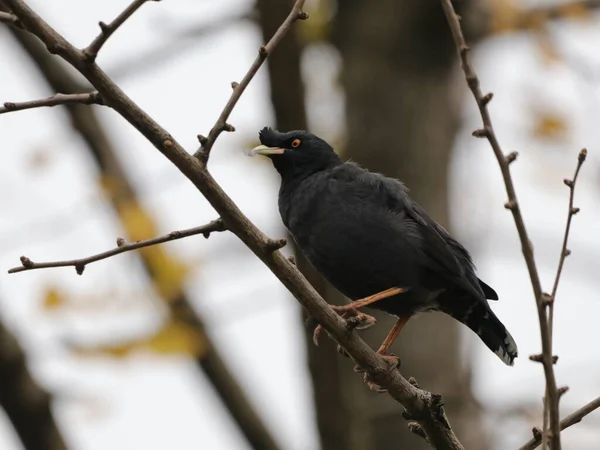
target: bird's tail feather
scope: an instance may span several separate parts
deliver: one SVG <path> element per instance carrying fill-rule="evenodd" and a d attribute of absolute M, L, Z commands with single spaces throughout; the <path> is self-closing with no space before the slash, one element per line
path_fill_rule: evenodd
<path fill-rule="evenodd" d="M 489 307 L 483 302 L 471 300 L 465 308 L 453 308 L 453 311 L 447 311 L 450 315 L 461 322 L 466 325 L 477 334 L 490 350 L 494 352 L 505 364 L 512 366 L 516 357 L 518 356 L 518 351 L 516 343 L 506 328 Z M 455 302 L 453 306 L 457 306 Z"/>

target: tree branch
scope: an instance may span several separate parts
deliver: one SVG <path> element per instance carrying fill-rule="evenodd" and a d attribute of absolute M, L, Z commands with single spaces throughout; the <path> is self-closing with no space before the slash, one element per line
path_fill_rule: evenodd
<path fill-rule="evenodd" d="M 484 95 L 481 90 L 479 79 L 470 61 L 469 54 L 469 48 L 465 41 L 460 24 L 460 19 L 455 12 L 450 0 L 441 0 L 442 5 L 457 49 L 459 54 L 466 81 L 477 103 L 483 123 L 483 128 L 473 132 L 474 137 L 487 138 L 499 164 L 508 197 L 505 207 L 511 211 L 515 222 L 529 274 L 535 297 L 541 334 L 542 348 L 542 354 L 539 360 L 543 365 L 546 382 L 546 393 L 544 403 L 544 410 L 550 417 L 551 449 L 560 450 L 559 409 L 559 398 L 553 366 L 552 343 L 551 331 L 546 312 L 546 299 L 548 295 L 543 292 L 531 242 L 520 209 L 509 166 L 516 159 L 517 153 L 505 155 L 495 134 L 487 106 L 494 94 L 490 93 Z"/>
<path fill-rule="evenodd" d="M 239 209 L 216 182 L 206 168 L 206 164 L 188 153 L 173 137 L 138 106 L 94 63 L 88 64 L 82 54 L 44 21 L 21 0 L 3 0 L 31 32 L 41 39 L 49 50 L 59 55 L 80 71 L 98 91 L 109 105 L 139 131 L 189 179 L 211 204 L 221 217 L 226 227 L 239 238 L 259 257 L 298 300 L 302 305 L 370 376 L 374 382 L 387 389 L 390 395 L 405 406 L 408 415 L 422 426 L 430 443 L 437 449 L 463 449 L 448 423 L 440 397 L 413 386 L 395 369 L 390 369 L 386 361 L 378 355 L 355 333 L 347 326 L 345 321 L 335 313 L 306 280 L 294 265 L 279 251 L 273 251 L 270 241 Z M 235 92 L 221 116 L 226 119 L 241 94 Z M 303 4 L 304 0 L 297 0 L 292 12 L 296 18 L 307 16 L 298 12 Z M 276 34 L 280 38 L 286 29 L 283 25 Z M 221 131 L 219 131 L 214 134 L 211 147 Z M 285 22 L 288 28 L 291 24 L 289 15 Z"/>
<path fill-rule="evenodd" d="M 559 282 L 566 257 L 570 255 L 570 251 L 567 247 L 570 228 L 573 216 L 579 212 L 579 208 L 573 207 L 574 199 L 574 191 L 579 172 L 584 162 L 587 155 L 587 149 L 582 149 L 578 157 L 578 161 L 574 176 L 572 180 L 564 179 L 564 183 L 570 190 L 569 206 L 567 219 L 559 261 L 557 270 L 551 294 L 544 297 L 544 303 L 547 308 L 547 317 L 550 339 L 552 345 L 554 316 L 554 305 Z M 546 409 L 544 412 L 542 441 L 545 445 L 548 430 L 550 417 Z M 547 400 L 545 397 L 544 401 L 546 405 Z M 554 363 L 557 359 L 553 357 Z M 560 392 L 558 398 L 560 401 Z"/>
<path fill-rule="evenodd" d="M 296 0 L 292 9 L 287 17 L 265 46 L 260 47 L 257 57 L 245 75 L 240 83 L 234 82 L 231 83 L 233 91 L 229 99 L 214 125 L 210 131 L 208 137 L 200 135 L 198 137 L 201 146 L 194 155 L 199 158 L 203 165 L 206 166 L 213 146 L 216 140 L 223 131 L 235 131 L 234 127 L 226 122 L 244 91 L 266 59 L 292 27 L 297 20 L 304 20 L 308 19 L 308 15 L 302 10 L 305 0 Z"/>
<path fill-rule="evenodd" d="M 150 239 L 127 243 L 121 238 L 117 238 L 117 247 L 107 251 L 87 257 L 79 259 L 37 263 L 25 256 L 21 256 L 22 266 L 11 268 L 8 272 L 9 274 L 38 269 L 74 266 L 78 275 L 82 275 L 86 265 L 98 261 L 123 253 L 145 247 L 157 245 L 162 243 L 180 239 L 194 235 L 203 234 L 205 238 L 208 238 L 212 232 L 221 232 L 227 230 L 221 220 L 217 219 L 207 224 L 197 227 L 171 232 L 165 235 Z"/>
<path fill-rule="evenodd" d="M 551 334 L 553 330 L 554 306 L 554 302 L 563 268 L 566 257 L 570 255 L 570 251 L 567 247 L 571 223 L 573 216 L 579 212 L 579 208 L 574 207 L 574 200 L 575 188 L 579 173 L 582 166 L 585 161 L 587 154 L 587 149 L 582 149 L 579 154 L 578 161 L 573 178 L 572 180 L 566 179 L 564 181 L 565 185 L 569 188 L 570 192 L 567 218 L 562 246 L 557 270 L 552 290 L 548 307 L 549 312 L 548 316 L 550 331 Z"/>
<path fill-rule="evenodd" d="M 30 109 L 42 107 L 52 107 L 60 105 L 74 104 L 75 103 L 88 105 L 93 104 L 103 105 L 102 99 L 96 91 L 91 93 L 75 94 L 63 94 L 59 93 L 47 98 L 36 100 L 17 103 L 13 102 L 5 102 L 3 107 L 0 107 L 0 114 L 4 114 L 10 112 Z"/>
<path fill-rule="evenodd" d="M 109 24 L 100 21 L 99 26 L 101 30 L 100 34 L 83 50 L 83 55 L 86 62 L 90 63 L 94 62 L 101 48 L 115 31 L 145 3 L 148 1 L 161 1 L 159 0 L 135 0 Z"/>
<path fill-rule="evenodd" d="M 563 419 L 560 423 L 560 429 L 561 431 L 582 421 L 582 419 L 600 407 L 600 397 L 598 397 Z M 538 428 L 535 428 L 534 435 L 526 444 L 519 448 L 519 450 L 532 450 L 538 447 L 542 442 L 542 434 Z"/>
<path fill-rule="evenodd" d="M 155 252 L 138 252 L 142 263 L 142 268 L 148 276 L 155 291 L 165 304 L 173 321 L 182 322 L 193 328 L 198 335 L 202 337 L 207 351 L 193 358 L 195 365 L 206 377 L 213 387 L 223 406 L 248 443 L 249 447 L 258 450 L 279 450 L 280 447 L 233 374 L 223 359 L 208 331 L 201 314 L 194 309 L 193 300 L 185 291 L 184 283 L 169 281 L 166 291 L 163 270 L 165 266 L 156 264 L 157 256 L 171 268 L 173 263 L 172 258 L 158 247 Z M 125 232 L 131 241 L 145 238 L 136 236 L 140 235 L 140 230 L 133 228 L 123 213 L 134 207 L 147 216 L 149 230 L 155 229 L 149 215 L 145 213 L 120 159 L 118 150 L 110 141 L 110 137 L 93 109 L 79 104 L 65 106 L 70 118 L 70 124 L 83 141 L 84 145 L 83 150 L 87 149 L 102 175 L 116 182 L 108 192 L 108 199 L 120 220 Z M 9 30 L 40 73 L 52 91 L 69 93 L 90 92 L 90 86 L 80 82 L 64 64 L 62 60 L 49 53 L 46 47 L 36 36 L 11 26 Z M 6 11 L 4 3 L 0 0 L 0 10 Z"/>

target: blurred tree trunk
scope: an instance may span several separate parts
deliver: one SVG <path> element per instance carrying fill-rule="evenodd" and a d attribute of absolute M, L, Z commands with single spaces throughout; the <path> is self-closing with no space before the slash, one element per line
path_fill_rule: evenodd
<path fill-rule="evenodd" d="M 194 356 L 197 366 L 207 378 L 230 415 L 251 448 L 259 450 L 279 450 L 279 446 L 252 403 L 223 359 L 208 333 L 203 319 L 193 307 L 193 301 L 185 290 L 184 279 L 172 275 L 177 272 L 177 261 L 169 255 L 164 247 L 155 246 L 138 251 L 145 269 L 157 293 L 169 309 L 171 321 L 191 328 L 196 334 L 197 339 L 203 343 L 204 352 Z M 91 106 L 81 105 L 70 105 L 65 107 L 70 115 L 72 128 L 84 140 L 82 147 L 88 149 L 109 189 L 105 190 L 109 200 L 121 221 L 126 236 L 131 242 L 156 236 L 157 230 L 152 218 L 142 205 L 122 163 L 119 159 L 119 151 L 111 144 L 110 135 Z M 50 54 L 37 38 L 20 30 L 9 28 L 16 40 L 40 72 L 44 81 L 53 92 L 68 93 L 90 92 L 90 86 L 79 82 L 58 58 Z M 126 219 L 133 216 L 137 219 L 132 221 Z M 4 7 L 0 1 L 0 11 Z"/>
<path fill-rule="evenodd" d="M 16 338 L 0 320 L 0 405 L 5 411 L 26 450 L 66 450 L 67 447 L 54 419 L 50 402 L 50 396 L 33 378 L 28 369 L 25 353 Z"/>
<path fill-rule="evenodd" d="M 312 342 L 311 330 L 308 330 L 307 337 L 308 361 L 313 383 L 317 423 L 323 449 L 347 448 L 343 441 L 339 441 L 339 436 L 346 434 L 350 426 L 349 415 L 343 400 L 344 390 L 331 388 L 338 385 L 341 376 L 336 359 L 340 356 L 331 348 L 331 344 L 315 347 Z M 305 92 L 301 74 L 301 59 L 303 44 L 299 36 L 298 27 L 295 27 L 281 43 L 277 50 L 267 60 L 270 82 L 270 94 L 275 116 L 275 127 L 284 131 L 307 128 L 307 122 L 305 100 Z M 264 42 L 267 42 L 290 11 L 294 0 L 257 0 L 257 8 Z M 327 283 L 312 267 L 300 252 L 296 251 L 296 264 L 312 285 L 325 297 L 327 293 Z"/>
<path fill-rule="evenodd" d="M 342 81 L 346 95 L 347 131 L 343 158 L 351 158 L 368 168 L 401 179 L 410 187 L 412 195 L 442 224 L 448 225 L 448 204 L 447 177 L 450 155 L 460 118 L 460 77 L 456 77 L 455 52 L 439 2 L 383 0 L 371 1 L 348 0 L 339 3 L 334 26 L 333 42 L 343 57 Z M 370 393 L 365 387 L 361 377 L 352 371 L 353 362 L 336 354 L 334 342 L 324 337 L 316 348 L 308 337 L 308 359 L 312 377 L 317 420 L 322 447 L 326 450 L 386 450 L 390 448 L 424 449 L 428 447 L 422 439 L 409 433 L 401 415 L 402 407 L 387 397 Z M 443 394 L 452 423 L 466 448 L 487 449 L 487 440 L 479 419 L 481 413 L 471 393 L 469 363 L 462 358 L 459 349 L 459 325 L 439 313 L 413 319 L 393 349 L 403 358 L 403 371 L 408 375 L 415 376 L 423 387 Z M 305 129 L 307 123 L 300 64 L 303 47 L 297 33 L 291 33 L 268 60 L 271 95 L 277 126 L 280 130 Z M 288 13 L 293 0 L 257 0 L 263 39 L 267 41 Z M 346 301 L 318 275 L 299 254 L 298 265 L 313 285 L 332 303 L 340 304 Z M 377 327 L 363 334 L 373 346 L 378 346 L 395 320 L 379 313 Z"/>
<path fill-rule="evenodd" d="M 343 64 L 341 79 L 346 95 L 347 133 L 345 139 L 344 157 L 352 159 L 370 170 L 399 178 L 409 187 L 412 196 L 444 226 L 448 226 L 448 173 L 451 151 L 460 120 L 460 77 L 456 76 L 456 54 L 439 2 L 416 0 L 379 0 L 375 1 L 339 1 L 332 39 L 342 56 Z M 471 393 L 469 362 L 463 360 L 460 350 L 459 324 L 446 316 L 436 313 L 417 317 L 410 322 L 392 349 L 403 361 L 402 370 L 408 376 L 414 376 L 425 389 L 443 394 L 448 413 L 457 434 L 466 448 L 486 449 L 487 440 L 480 421 L 481 412 Z M 346 435 L 330 441 L 326 449 L 379 450 L 398 448 L 423 449 L 428 447 L 424 440 L 408 432 L 401 414 L 402 408 L 386 396 L 378 396 L 367 391 L 359 378 L 350 370 L 351 362 L 341 361 L 345 370 L 338 370 L 338 380 L 330 385 L 330 389 L 342 389 L 350 417 Z M 378 325 L 364 334 L 375 348 L 393 325 L 395 319 L 378 313 Z M 332 291 L 331 296 L 340 295 Z"/>

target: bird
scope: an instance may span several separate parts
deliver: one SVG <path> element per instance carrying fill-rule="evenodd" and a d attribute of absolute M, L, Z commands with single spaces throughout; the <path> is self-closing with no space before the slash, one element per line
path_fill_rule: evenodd
<path fill-rule="evenodd" d="M 364 307 L 381 310 L 396 317 L 397 321 L 377 352 L 391 364 L 398 365 L 400 361 L 389 349 L 409 319 L 422 312 L 437 311 L 447 314 L 472 330 L 490 350 L 511 367 L 518 354 L 517 344 L 506 328 L 489 306 L 488 300 L 498 300 L 498 295 L 494 289 L 476 276 L 476 269 L 469 252 L 409 196 L 408 189 L 401 181 L 368 170 L 353 162 L 344 162 L 326 141 L 304 130 L 281 132 L 265 126 L 259 133 L 260 145 L 250 151 L 248 156 L 261 155 L 268 157 L 281 178 L 278 199 L 278 207 L 282 221 L 302 254 L 325 279 L 351 301 L 348 305 L 333 308 L 340 314 L 358 314 L 358 309 Z M 365 328 L 375 322 L 366 320 Z"/>

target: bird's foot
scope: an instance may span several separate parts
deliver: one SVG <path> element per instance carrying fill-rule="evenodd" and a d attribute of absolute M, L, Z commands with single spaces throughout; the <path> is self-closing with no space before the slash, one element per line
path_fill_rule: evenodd
<path fill-rule="evenodd" d="M 376 320 L 373 316 L 360 312 L 353 308 L 347 308 L 331 305 L 332 309 L 339 314 L 342 318 L 346 319 L 346 325 L 348 329 L 353 329 L 364 330 L 376 324 Z M 323 327 L 318 323 L 313 333 L 313 343 L 318 346 L 319 339 L 323 331 Z M 338 352 L 345 356 L 348 356 L 346 352 L 338 344 Z"/>
<path fill-rule="evenodd" d="M 370 327 L 376 324 L 376 319 L 372 316 L 359 312 L 358 309 L 365 307 L 384 299 L 407 291 L 411 288 L 405 288 L 393 287 L 361 299 L 353 301 L 351 303 L 343 305 L 329 305 L 337 314 L 346 319 L 347 329 L 357 329 L 362 330 Z M 313 333 L 313 343 L 318 347 L 318 342 L 323 329 L 319 323 L 316 327 Z"/>
<path fill-rule="evenodd" d="M 376 324 L 376 320 L 373 316 L 354 310 L 348 310 L 342 315 L 346 320 L 346 325 L 348 329 L 354 329 L 363 330 L 371 327 Z M 337 344 L 337 351 L 343 356 L 348 357 L 350 356 L 341 345 Z"/>
<path fill-rule="evenodd" d="M 346 325 L 348 329 L 352 329 L 363 330 L 367 329 L 375 325 L 378 321 L 373 316 L 360 312 L 355 309 L 348 309 L 340 313 L 342 318 L 346 319 Z"/>
<path fill-rule="evenodd" d="M 374 382 L 371 378 L 368 373 L 363 374 L 363 379 L 368 388 L 373 392 L 378 393 L 385 393 L 389 391 L 378 384 Z"/>
<path fill-rule="evenodd" d="M 323 329 L 322 325 L 319 324 L 318 323 L 313 332 L 313 342 L 315 346 L 318 346 L 320 337 L 323 331 Z"/>
<path fill-rule="evenodd" d="M 390 369 L 396 369 L 400 367 L 401 363 L 401 359 L 397 356 L 392 353 L 388 354 L 380 354 L 381 357 L 386 361 L 389 366 Z"/>

